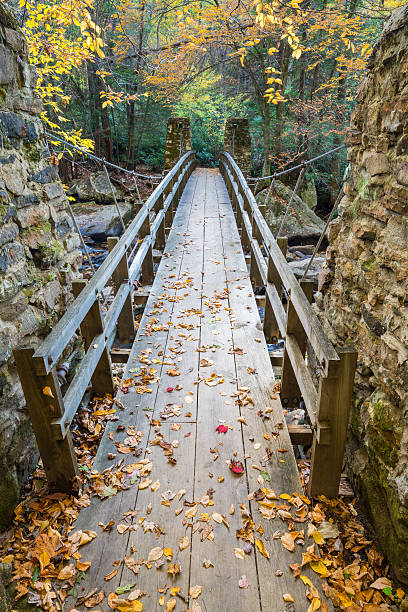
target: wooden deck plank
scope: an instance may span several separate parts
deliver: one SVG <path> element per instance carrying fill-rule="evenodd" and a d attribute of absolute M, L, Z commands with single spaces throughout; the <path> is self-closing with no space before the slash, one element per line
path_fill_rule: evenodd
<path fill-rule="evenodd" d="M 243 353 L 235 352 L 238 387 L 250 389 L 250 395 L 254 403 L 242 408 L 242 415 L 248 424 L 243 430 L 244 445 L 247 459 L 246 466 L 250 493 L 262 487 L 273 489 L 277 496 L 303 493 L 289 434 L 279 396 L 273 392 L 274 376 L 255 299 L 246 266 L 232 209 L 226 204 L 221 219 L 227 274 L 232 314 L 236 317 L 233 332 L 234 349 L 241 348 Z M 264 520 L 255 501 L 250 501 L 251 512 L 256 524 L 260 519 L 265 533 L 262 538 L 270 556 L 269 560 L 256 551 L 262 610 L 278 611 L 291 608 L 283 600 L 283 595 L 289 593 L 294 597 L 296 610 L 306 610 L 309 606 L 304 585 L 299 579 L 295 580 L 288 565 L 301 562 L 301 555 L 305 548 L 297 544 L 294 552 L 288 551 L 282 544 L 280 539 L 273 537 L 276 532 L 282 535 L 288 532 L 288 523 L 279 518 Z M 217 181 L 221 200 L 225 201 L 227 196 L 224 181 Z M 319 586 L 317 576 L 313 572 L 305 571 L 315 586 Z M 254 469 L 253 465 L 259 466 L 270 479 L 262 483 L 259 469 Z M 307 531 L 307 523 L 296 523 L 296 529 Z M 257 414 L 260 409 L 267 418 L 262 418 Z M 266 460 L 267 446 L 270 450 L 270 458 Z M 281 576 L 275 577 L 275 571 L 283 572 Z M 277 505 L 284 504 L 284 500 L 276 500 Z"/>
<path fill-rule="evenodd" d="M 166 602 L 171 596 L 169 588 L 177 585 L 185 596 L 193 586 L 200 585 L 203 590 L 198 600 L 203 610 L 234 612 L 282 612 L 289 609 L 283 600 L 283 593 L 291 593 L 295 599 L 295 611 L 302 612 L 308 608 L 304 585 L 293 577 L 287 565 L 300 560 L 301 547 L 294 553 L 287 552 L 273 535 L 276 530 L 287 532 L 287 525 L 281 519 L 267 520 L 260 515 L 257 502 L 248 501 L 248 495 L 260 487 L 259 472 L 251 466 L 258 464 L 272 479 L 264 484 L 279 493 L 301 492 L 300 481 L 280 402 L 270 397 L 273 374 L 233 214 L 222 178 L 217 171 L 200 169 L 194 172 L 184 191 L 124 374 L 124 381 L 136 376 L 142 365 L 138 356 L 146 350 L 157 379 L 151 386 L 152 393 L 137 394 L 131 386 L 117 395 L 124 409 L 117 411 L 119 420 L 109 422 L 94 464 L 95 470 L 111 469 L 122 458 L 126 466 L 145 458 L 152 462 L 150 480 L 161 485 L 139 490 L 138 482 L 104 501 L 93 500 L 90 507 L 82 511 L 74 528 L 95 530 L 99 536 L 81 550 L 84 561 L 93 561 L 80 588 L 80 596 L 96 588 L 108 594 L 121 586 L 133 585 L 147 592 L 141 599 L 145 612 L 165 610 L 159 601 L 163 588 Z M 270 555 L 269 561 L 253 549 L 241 559 L 234 554 L 234 548 L 244 549 L 244 541 L 236 538 L 236 531 L 243 526 L 242 509 L 247 506 L 257 526 L 261 523 L 265 533 L 261 537 Z M 174 556 L 160 567 L 142 565 L 137 575 L 123 563 L 125 557 L 146 560 L 154 547 L 171 547 Z M 130 425 L 141 434 L 140 457 L 118 453 L 114 442 L 125 443 Z M 161 446 L 154 443 L 158 435 L 172 444 L 176 465 L 170 464 Z M 238 478 L 228 469 L 231 457 L 244 462 L 247 472 Z M 249 387 L 254 406 L 241 406 L 237 399 L 237 390 Z M 180 563 L 180 574 L 174 578 L 167 574 L 167 563 Z M 168 405 L 180 406 L 180 413 L 164 419 L 163 413 Z M 201 537 L 208 519 L 213 528 L 214 540 Z M 107 582 L 103 579 L 114 567 L 116 561 L 120 561 L 118 574 Z M 111 532 L 102 531 L 98 523 L 116 522 Z M 213 387 L 205 382 L 214 372 L 221 383 Z M 271 408 L 268 421 L 262 421 L 257 411 Z M 277 439 L 264 439 L 281 422 Z M 176 611 L 192 606 L 177 597 Z M 271 460 L 266 464 L 263 459 L 266 444 L 271 450 Z M 131 527 L 123 534 L 118 533 L 116 525 L 123 523 Z M 240 589 L 238 581 L 245 575 L 250 587 Z M 215 432 L 220 423 L 229 426 L 226 434 Z M 70 600 L 65 608 L 87 609 Z M 177 366 L 180 376 L 171 376 L 166 371 Z M 106 596 L 97 609 L 108 612 Z M 155 524 L 154 532 L 142 529 L 146 523 Z M 179 542 L 185 537 L 188 546 L 180 551 Z M 230 526 L 218 522 L 219 515 L 224 515 Z M 214 567 L 203 567 L 204 560 L 211 561 Z M 182 386 L 181 390 L 166 391 L 178 384 Z M 184 329 L 184 324 L 194 324 L 194 329 Z M 282 570 L 283 576 L 275 577 L 275 570 Z M 154 322 L 158 331 L 148 332 Z M 133 517 L 123 517 L 131 509 Z M 109 459 L 109 453 L 116 454 L 115 460 Z"/>
<path fill-rule="evenodd" d="M 202 586 L 202 601 L 205 609 L 210 610 L 226 609 L 221 602 L 225 602 L 230 610 L 255 612 L 260 609 L 256 567 L 254 555 L 244 555 L 244 560 L 235 556 L 233 548 L 242 548 L 235 536 L 236 530 L 242 526 L 239 505 L 246 502 L 248 495 L 246 477 L 235 477 L 228 468 L 228 461 L 236 454 L 242 461 L 244 456 L 241 427 L 238 421 L 239 409 L 231 395 L 237 390 L 234 355 L 231 351 L 232 343 L 231 327 L 225 300 L 212 299 L 214 295 L 219 295 L 227 284 L 223 263 L 222 240 L 214 180 L 206 208 L 205 231 L 205 242 L 212 256 L 205 258 L 203 284 L 203 311 L 205 315 L 201 329 L 201 345 L 209 348 L 206 352 L 201 354 L 203 358 L 213 362 L 211 366 L 200 367 L 200 379 L 208 378 L 213 371 L 225 381 L 213 387 L 206 384 L 205 380 L 200 383 L 198 400 L 197 443 L 194 494 L 196 499 L 201 499 L 208 491 L 212 491 L 214 506 L 201 509 L 211 517 L 209 524 L 213 527 L 214 541 L 205 538 L 202 542 L 200 530 L 193 535 L 190 584 Z M 230 527 L 213 519 L 213 512 L 225 517 Z M 248 589 L 240 589 L 239 582 L 243 575 L 247 577 L 249 585 Z M 229 427 L 227 434 L 217 433 L 216 429 L 220 424 Z M 210 560 L 214 567 L 205 568 L 205 560 Z M 215 303 L 219 304 L 217 312 Z"/>

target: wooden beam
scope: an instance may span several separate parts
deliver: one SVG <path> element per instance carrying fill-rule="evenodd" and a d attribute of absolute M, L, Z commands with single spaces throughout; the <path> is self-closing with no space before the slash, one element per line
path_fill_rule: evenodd
<path fill-rule="evenodd" d="M 127 363 L 128 360 L 131 352 L 131 349 L 112 348 L 114 349 L 111 349 L 110 354 L 111 358 L 114 363 Z"/>
<path fill-rule="evenodd" d="M 327 376 L 321 378 L 319 391 L 318 406 L 317 434 L 314 439 L 312 451 L 311 472 L 309 484 L 309 495 L 313 497 L 323 494 L 330 498 L 337 497 L 344 458 L 344 451 L 347 434 L 355 371 L 357 362 L 357 353 L 353 348 L 337 350 L 340 360 L 329 364 L 329 372 Z M 328 430 L 329 436 L 321 435 Z"/>
<path fill-rule="evenodd" d="M 286 341 L 285 344 L 280 395 L 282 403 L 284 407 L 298 407 L 301 397 L 300 378 L 304 375 L 307 370 L 304 360 L 306 348 L 307 335 L 292 300 L 289 298 L 287 309 Z M 311 302 L 313 295 L 313 285 L 309 283 L 303 285 L 307 300 Z M 310 399 L 311 388 L 307 385 L 308 389 L 307 398 L 307 405 L 310 406 L 311 397 Z M 287 347 L 288 335 L 292 341 L 290 347 Z"/>
<path fill-rule="evenodd" d="M 66 492 L 72 492 L 77 486 L 76 478 L 78 475 L 77 464 L 70 431 L 63 439 L 56 439 L 51 426 L 51 419 L 62 416 L 64 412 L 64 405 L 54 367 L 49 374 L 38 376 L 35 371 L 32 358 L 34 354 L 34 349 L 28 348 L 26 349 L 15 349 L 14 354 L 19 376 L 25 397 L 38 447 L 50 488 Z"/>
<path fill-rule="evenodd" d="M 95 394 L 102 396 L 107 393 L 114 394 L 114 385 L 112 373 L 111 363 L 108 351 L 105 347 L 93 373 L 91 377 L 92 386 Z M 80 325 L 81 333 L 84 339 L 85 347 L 85 351 L 88 351 L 95 338 L 104 332 L 103 318 L 99 301 L 96 300 Z M 74 280 L 72 284 L 72 290 L 75 298 L 77 298 L 88 283 L 82 280 Z"/>
<path fill-rule="evenodd" d="M 132 342 L 135 336 L 135 332 L 134 317 L 132 299 L 132 290 L 130 290 L 123 307 L 118 317 L 117 324 L 117 330 L 119 341 L 120 343 L 125 344 Z M 112 277 L 114 288 L 114 293 L 116 294 L 122 284 L 126 283 L 130 284 L 127 254 L 126 251 L 112 275 Z M 109 251 L 112 251 L 120 239 L 116 237 L 108 237 L 107 244 Z"/>
<path fill-rule="evenodd" d="M 312 445 L 313 439 L 313 433 L 312 429 L 308 426 L 303 424 L 302 425 L 296 424 L 288 424 L 288 429 L 292 445 L 308 446 Z"/>

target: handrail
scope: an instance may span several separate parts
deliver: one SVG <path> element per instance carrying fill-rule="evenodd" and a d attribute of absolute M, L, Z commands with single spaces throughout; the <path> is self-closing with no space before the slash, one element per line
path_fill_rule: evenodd
<path fill-rule="evenodd" d="M 172 181 L 185 166 L 187 161 L 194 157 L 194 153 L 190 151 L 184 155 L 151 194 L 130 225 L 125 231 L 120 240 L 104 261 L 85 288 L 59 321 L 34 354 L 37 374 L 48 374 L 56 364 L 63 351 L 88 312 L 130 245 L 137 235 L 147 217 L 162 195 L 167 190 Z"/>
<path fill-rule="evenodd" d="M 135 334 L 132 294 L 135 280 L 141 277 L 142 283 L 151 284 L 154 278 L 153 263 L 153 247 L 157 241 L 159 248 L 165 248 L 166 230 L 171 225 L 176 208 L 186 183 L 195 166 L 195 153 L 191 151 L 184 154 L 149 197 L 120 239 L 108 238 L 109 255 L 88 283 L 84 281 L 73 281 L 73 288 L 76 298 L 49 334 L 37 349 L 15 349 L 14 355 L 40 453 L 50 486 L 65 491 L 72 491 L 78 470 L 70 432 L 70 427 L 90 381 L 95 393 L 102 395 L 114 392 L 110 353 L 116 334 L 122 343 L 131 342 Z M 79 328 L 85 343 L 85 354 L 63 397 L 57 377 L 57 364 L 65 348 Z M 114 285 L 114 298 L 105 315 L 101 311 L 99 298 L 111 277 Z M 153 210 L 157 214 L 150 225 L 150 214 Z M 130 263 L 128 250 L 134 258 Z"/>
<path fill-rule="evenodd" d="M 295 408 L 303 399 L 313 430 L 313 447 L 309 485 L 309 495 L 337 496 L 342 466 L 357 354 L 353 348 L 336 349 L 327 336 L 310 303 L 313 298 L 313 284 L 304 280 L 299 284 L 288 264 L 282 250 L 286 250 L 287 239 L 275 239 L 241 170 L 228 152 L 223 152 L 220 157 L 220 168 L 224 177 L 240 230 L 243 249 L 249 250 L 251 255 L 250 272 L 251 282 L 265 286 L 265 303 L 263 323 L 266 340 L 273 343 L 280 337 L 284 339 L 284 348 L 280 396 L 284 408 Z M 308 355 L 318 362 L 320 374 L 318 389 L 312 377 Z M 283 288 L 287 299 L 286 313 L 282 302 Z M 263 251 L 268 255 L 266 261 Z"/>
<path fill-rule="evenodd" d="M 296 309 L 314 350 L 320 361 L 324 361 L 326 373 L 329 361 L 339 359 L 336 351 L 326 335 L 318 318 L 311 307 L 295 276 L 290 268 L 260 210 L 255 198 L 238 166 L 228 152 L 222 152 L 221 160 L 225 159 L 231 173 L 237 184 L 238 192 L 248 202 L 250 210 L 265 245 L 274 262 L 286 291 L 289 295 Z"/>

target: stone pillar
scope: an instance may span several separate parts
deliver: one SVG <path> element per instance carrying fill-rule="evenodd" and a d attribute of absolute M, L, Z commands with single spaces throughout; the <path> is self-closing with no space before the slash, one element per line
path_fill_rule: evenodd
<path fill-rule="evenodd" d="M 181 156 L 192 149 L 190 121 L 188 118 L 182 117 L 170 117 L 168 121 L 167 128 L 165 154 L 164 162 L 166 171 L 170 170 L 175 164 Z"/>
<path fill-rule="evenodd" d="M 58 177 L 57 166 L 50 163 L 50 153 L 46 145 L 43 126 L 40 118 L 41 102 L 33 90 L 36 77 L 28 63 L 26 41 L 13 17 L 2 2 L 0 8 L 0 474 L 0 529 L 7 526 L 19 497 L 20 488 L 36 463 L 38 456 L 28 414 L 12 355 L 13 348 L 17 345 L 36 346 L 64 312 L 71 297 L 71 279 L 77 275 L 82 258 L 78 249 L 79 239 L 73 230 L 71 219 L 67 211 L 67 199 Z"/>
<path fill-rule="evenodd" d="M 248 119 L 237 117 L 231 117 L 226 120 L 224 135 L 224 150 L 231 154 L 245 176 L 249 176 L 251 165 L 251 140 Z"/>
<path fill-rule="evenodd" d="M 408 585 L 408 259 L 408 5 L 395 11 L 375 46 L 369 61 L 368 72 L 357 93 L 357 102 L 346 137 L 349 165 L 345 177 L 344 196 L 340 205 L 338 219 L 331 224 L 327 254 L 328 267 L 322 271 L 319 281 L 321 294 L 316 297 L 321 319 L 332 340 L 340 345 L 355 343 L 359 358 L 346 457 L 348 470 L 368 505 L 382 549 L 400 580 Z"/>

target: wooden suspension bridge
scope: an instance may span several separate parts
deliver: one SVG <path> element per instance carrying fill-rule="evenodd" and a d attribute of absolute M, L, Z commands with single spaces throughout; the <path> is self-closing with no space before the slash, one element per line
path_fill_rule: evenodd
<path fill-rule="evenodd" d="M 196 168 L 194 152 L 184 154 L 143 205 L 120 239 L 110 239 L 109 255 L 90 281 L 74 282 L 75 300 L 38 349 L 16 349 L 15 357 L 45 471 L 50 485 L 58 491 L 71 491 L 77 481 L 78 467 L 69 429 L 90 383 L 96 395 L 113 394 L 112 359 L 126 361 L 124 376 L 115 398 L 116 420 L 108 420 L 89 481 L 114 484 L 80 512 L 72 539 L 86 533 L 86 544 L 75 557 L 91 564 L 77 594 L 68 598 L 63 609 L 89 609 L 84 595 L 97 594 L 95 610 L 116 608 L 114 594 L 136 589 L 145 611 L 172 609 L 171 597 L 180 609 L 215 611 L 306 611 L 309 606 L 304 583 L 295 578 L 288 565 L 300 563 L 302 552 L 314 547 L 307 534 L 307 500 L 303 493 L 292 444 L 312 444 L 309 496 L 338 496 L 356 359 L 355 351 L 333 347 L 312 308 L 312 285 L 306 281 L 299 284 L 286 263 L 284 239 L 275 240 L 239 167 L 229 153 L 222 153 L 219 170 Z M 57 377 L 58 362 L 79 328 L 87 351 L 63 397 Z M 267 344 L 284 338 L 281 388 L 278 394 Z M 283 412 L 299 406 L 303 401 L 312 427 L 288 427 Z M 254 292 L 256 286 L 265 285 L 264 317 L 261 322 Z M 147 301 L 136 334 L 133 309 L 135 299 Z M 107 285 L 114 287 L 114 299 L 102 310 Z M 154 275 L 153 247 L 163 252 Z M 114 342 L 133 344 L 131 350 L 113 350 Z M 129 602 L 120 609 L 139 610 Z"/>

